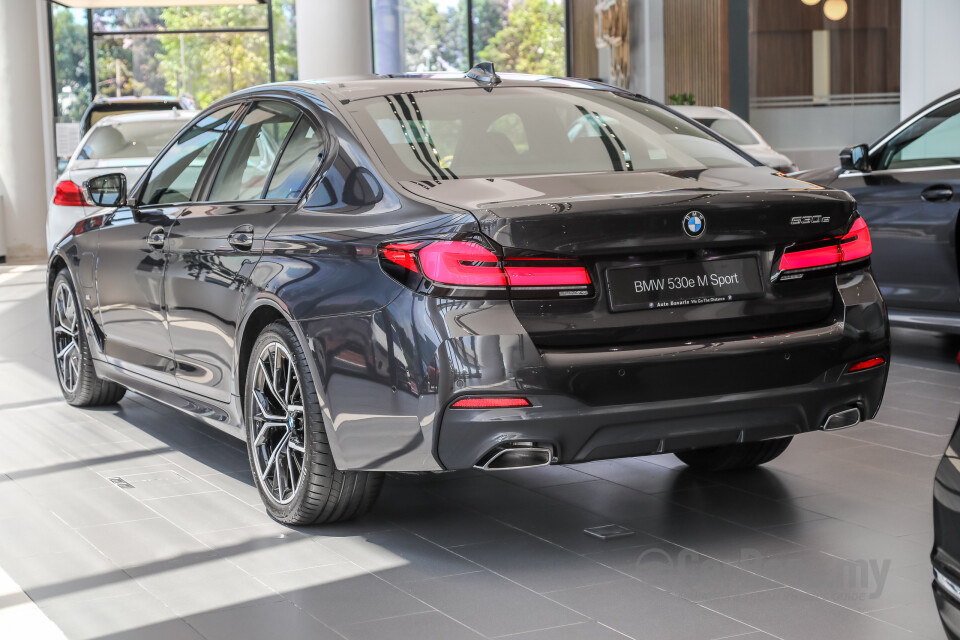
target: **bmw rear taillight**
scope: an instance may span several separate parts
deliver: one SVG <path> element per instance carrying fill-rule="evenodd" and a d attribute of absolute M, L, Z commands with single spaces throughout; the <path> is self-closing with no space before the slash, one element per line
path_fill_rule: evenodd
<path fill-rule="evenodd" d="M 788 271 L 824 268 L 856 261 L 869 257 L 872 252 L 872 244 L 868 228 L 864 220 L 858 216 L 854 222 L 849 232 L 840 238 L 832 238 L 814 243 L 808 243 L 791 249 L 784 253 L 781 258 L 778 270 L 782 272 Z"/>
<path fill-rule="evenodd" d="M 53 204 L 61 206 L 85 206 L 86 204 L 81 187 L 69 180 L 63 180 L 56 185 Z"/>
<path fill-rule="evenodd" d="M 585 267 L 576 259 L 552 256 L 533 256 L 501 257 L 488 247 L 471 240 L 429 240 L 420 242 L 387 244 L 380 249 L 381 264 L 387 273 L 410 288 L 434 291 L 440 295 L 452 297 L 475 297 L 513 291 L 525 297 L 573 295 L 584 296 L 591 294 L 591 279 Z"/>
<path fill-rule="evenodd" d="M 866 223 L 863 219 L 858 217 L 854 222 L 849 232 L 840 239 L 840 249 L 843 262 L 849 262 L 870 256 L 872 252 L 872 243 L 869 231 Z"/>

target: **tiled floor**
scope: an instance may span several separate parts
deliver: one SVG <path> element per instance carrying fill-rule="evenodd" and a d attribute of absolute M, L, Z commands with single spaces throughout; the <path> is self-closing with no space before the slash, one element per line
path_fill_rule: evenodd
<path fill-rule="evenodd" d="M 70 638 L 199 639 L 458 639 L 508 636 L 518 640 L 711 639 L 870 640 L 943 637 L 930 595 L 931 478 L 960 409 L 960 375 L 951 359 L 959 343 L 917 332 L 896 332 L 895 359 L 882 411 L 876 421 L 846 431 L 803 435 L 770 467 L 748 473 L 708 476 L 689 472 L 671 455 L 500 474 L 392 475 L 374 512 L 356 523 L 295 531 L 275 524 L 262 512 L 241 444 L 141 397 L 130 395 L 116 408 L 80 411 L 62 403 L 53 375 L 40 270 L 0 267 L 0 569 L 17 584 L 0 589 L 0 637 L 35 638 L 48 633 L 42 613 Z M 583 528 L 615 522 L 635 530 L 634 536 L 604 541 L 584 535 Z M 133 487 L 124 489 L 109 480 L 120 476 Z"/>

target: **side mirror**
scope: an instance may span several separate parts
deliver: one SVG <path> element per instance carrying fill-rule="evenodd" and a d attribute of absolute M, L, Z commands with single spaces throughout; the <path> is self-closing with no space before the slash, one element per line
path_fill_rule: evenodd
<path fill-rule="evenodd" d="M 846 148 L 840 152 L 841 168 L 845 171 L 858 171 L 864 173 L 870 172 L 869 155 L 869 148 L 864 144 Z"/>
<path fill-rule="evenodd" d="M 87 200 L 100 207 L 117 207 L 126 204 L 127 187 L 125 175 L 121 173 L 114 173 L 91 178 L 83 183 L 83 191 Z"/>

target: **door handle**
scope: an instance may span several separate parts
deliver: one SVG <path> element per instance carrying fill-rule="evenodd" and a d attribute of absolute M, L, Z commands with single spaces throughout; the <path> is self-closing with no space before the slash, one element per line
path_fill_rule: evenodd
<path fill-rule="evenodd" d="M 231 246 L 238 250 L 248 250 L 252 248 L 253 244 L 253 227 L 250 225 L 242 225 L 232 231 L 228 236 L 228 241 Z"/>
<path fill-rule="evenodd" d="M 152 228 L 147 237 L 147 244 L 154 249 L 161 249 L 165 246 L 166 234 L 164 228 L 159 226 Z"/>
<path fill-rule="evenodd" d="M 932 202 L 940 202 L 950 200 L 953 196 L 953 189 L 948 185 L 934 185 L 922 191 L 921 196 L 924 200 Z"/>

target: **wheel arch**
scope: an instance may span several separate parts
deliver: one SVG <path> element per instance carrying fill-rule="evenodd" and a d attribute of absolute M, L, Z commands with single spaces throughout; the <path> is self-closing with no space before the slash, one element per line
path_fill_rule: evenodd
<path fill-rule="evenodd" d="M 54 254 L 49 260 L 47 272 L 47 299 L 49 299 L 52 293 L 54 283 L 59 272 L 65 269 L 69 272 L 67 262 L 60 254 Z M 69 275 L 72 279 L 72 274 Z"/>
<path fill-rule="evenodd" d="M 240 416 L 244 415 L 244 396 L 246 384 L 246 373 L 254 345 L 262 330 L 273 322 L 280 321 L 290 327 L 303 347 L 321 409 L 331 451 L 338 468 L 343 469 L 343 457 L 336 433 L 332 426 L 332 418 L 328 401 L 323 388 L 321 375 L 312 344 L 306 337 L 297 321 L 293 318 L 285 304 L 280 300 L 262 291 L 260 296 L 254 300 L 238 327 L 235 360 L 234 393 L 239 399 Z"/>

